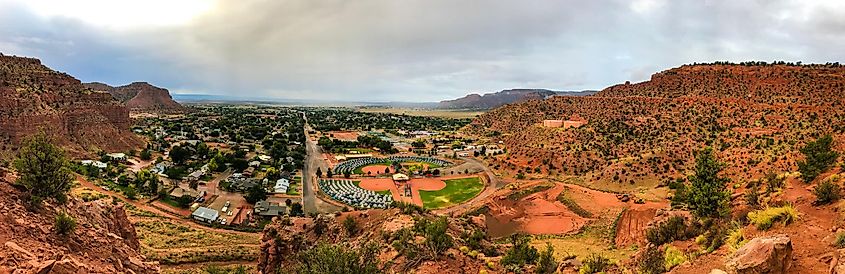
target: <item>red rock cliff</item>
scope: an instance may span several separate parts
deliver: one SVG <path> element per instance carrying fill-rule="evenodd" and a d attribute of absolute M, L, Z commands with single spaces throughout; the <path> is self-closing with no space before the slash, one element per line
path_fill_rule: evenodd
<path fill-rule="evenodd" d="M 73 154 L 83 154 L 97 149 L 107 151 L 123 151 L 141 146 L 144 142 L 129 131 L 130 121 L 128 109 L 115 100 L 107 93 L 93 91 L 83 86 L 80 81 L 64 73 L 56 72 L 45 66 L 37 59 L 0 55 L 0 151 L 8 151 L 18 146 L 23 139 L 41 129 L 54 137 Z"/>

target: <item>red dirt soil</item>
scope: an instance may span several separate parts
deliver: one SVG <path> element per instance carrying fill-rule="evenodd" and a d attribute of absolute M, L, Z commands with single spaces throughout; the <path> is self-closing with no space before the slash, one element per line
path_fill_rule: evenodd
<path fill-rule="evenodd" d="M 358 132 L 352 131 L 331 131 L 333 132 L 329 132 L 333 138 L 346 141 L 352 141 L 357 140 L 358 134 Z"/>
<path fill-rule="evenodd" d="M 590 212 L 595 216 L 615 216 L 625 208 L 629 208 L 632 213 L 624 214 L 620 220 L 622 227 L 617 233 L 621 239 L 616 241 L 626 244 L 642 242 L 644 238 L 644 232 L 647 224 L 652 218 L 647 218 L 649 214 L 653 217 L 656 209 L 666 207 L 667 203 L 647 202 L 643 204 L 625 203 L 618 200 L 614 194 L 590 189 L 576 185 L 558 183 L 550 189 L 529 195 L 517 201 L 510 200 L 507 196 L 510 192 L 506 192 L 492 199 L 488 204 L 489 209 L 487 221 L 491 237 L 500 237 L 516 232 L 522 232 L 532 234 L 565 234 L 575 232 L 588 223 L 592 219 L 580 217 L 556 199 L 562 192 L 566 191 L 568 196 L 584 209 Z M 544 183 L 540 180 L 521 186 L 527 188 Z"/>

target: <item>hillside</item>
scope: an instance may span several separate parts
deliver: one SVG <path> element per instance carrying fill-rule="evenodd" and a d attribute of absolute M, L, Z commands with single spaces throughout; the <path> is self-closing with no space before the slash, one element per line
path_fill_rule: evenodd
<path fill-rule="evenodd" d="M 0 178 L 0 219 L 5 225 L 0 226 L 0 266 L 0 273 L 159 273 L 159 268 L 156 263 L 146 262 L 140 251 L 140 247 L 135 228 L 131 225 L 121 203 L 116 205 L 103 200 L 86 202 L 72 197 L 65 206 L 49 205 L 35 211 L 25 208 L 25 194 L 11 185 L 8 178 Z M 60 236 L 55 233 L 54 216 L 60 211 L 64 211 L 75 218 L 77 223 L 76 230 L 68 236 Z"/>
<path fill-rule="evenodd" d="M 473 256 L 461 251 L 459 247 L 467 244 L 464 239 L 475 231 L 482 228 L 470 222 L 456 218 L 443 218 L 443 226 L 436 225 L 438 218 L 429 213 L 402 214 L 398 208 L 388 210 L 372 210 L 343 213 L 336 215 L 324 215 L 314 218 L 290 218 L 287 225 L 284 220 L 276 219 L 264 229 L 258 266 L 261 273 L 298 273 L 297 267 L 303 267 L 301 259 L 307 259 L 313 270 L 322 270 L 313 273 L 341 273 L 319 268 L 321 264 L 338 264 L 337 260 L 320 257 L 329 254 L 349 260 L 351 256 L 344 254 L 329 253 L 320 245 L 325 244 L 345 250 L 355 250 L 364 261 L 351 261 L 340 264 L 371 264 L 385 271 L 380 273 L 484 273 L 478 271 L 486 271 L 487 261 L 482 254 Z M 486 253 L 500 253 L 499 246 L 482 238 L 475 240 L 475 245 L 486 248 Z M 348 273 L 360 273 L 347 268 Z"/>
<path fill-rule="evenodd" d="M 475 94 L 470 94 L 464 97 L 452 100 L 448 100 L 442 101 L 438 104 L 438 108 L 445 109 L 490 109 L 502 106 L 502 105 L 534 99 L 543 99 L 551 96 L 560 95 L 576 96 L 589 95 L 593 93 L 588 91 L 582 92 L 559 92 L 542 89 L 511 89 L 493 93 L 488 93 L 483 95 Z"/>
<path fill-rule="evenodd" d="M 135 82 L 127 85 L 116 87 L 112 87 L 106 84 L 95 82 L 90 83 L 86 83 L 85 86 L 93 90 L 100 91 L 104 91 L 109 93 L 116 99 L 124 104 L 133 111 L 145 111 L 167 113 L 177 113 L 187 111 L 184 107 L 172 99 L 168 90 L 154 86 L 146 82 Z"/>
<path fill-rule="evenodd" d="M 766 172 L 797 171 L 795 163 L 799 147 L 822 134 L 833 133 L 835 140 L 842 136 L 845 125 L 843 106 L 845 102 L 845 68 L 837 66 L 735 65 L 688 65 L 654 74 L 648 82 L 612 86 L 590 97 L 554 97 L 541 101 L 535 100 L 506 106 L 489 112 L 476 119 L 464 129 L 473 134 L 489 136 L 504 142 L 509 152 L 492 160 L 495 169 L 528 174 L 561 176 L 574 175 L 585 176 L 586 180 L 614 185 L 649 182 L 653 185 L 684 177 L 696 151 L 708 145 L 716 148 L 721 159 L 729 165 L 728 175 L 735 179 L 759 178 Z M 567 119 L 575 114 L 589 123 L 577 129 L 546 128 L 542 126 L 543 119 Z"/>
<path fill-rule="evenodd" d="M 42 129 L 75 154 L 79 154 L 92 150 L 115 151 L 123 151 L 140 146 L 144 143 L 129 131 L 130 123 L 128 109 L 115 100 L 107 93 L 95 92 L 84 87 L 80 81 L 64 73 L 56 72 L 40 63 L 39 59 L 0 55 L 0 151 L 7 151 L 18 146 L 24 138 Z"/>

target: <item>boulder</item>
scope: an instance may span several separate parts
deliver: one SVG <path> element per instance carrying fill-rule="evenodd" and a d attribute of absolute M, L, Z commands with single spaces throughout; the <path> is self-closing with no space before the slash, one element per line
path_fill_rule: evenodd
<path fill-rule="evenodd" d="M 746 274 L 767 273 L 786 273 L 790 266 L 792 261 L 792 254 L 793 250 L 791 240 L 787 235 L 774 235 L 774 236 L 754 238 L 733 254 L 729 259 L 727 263 L 728 273 Z"/>

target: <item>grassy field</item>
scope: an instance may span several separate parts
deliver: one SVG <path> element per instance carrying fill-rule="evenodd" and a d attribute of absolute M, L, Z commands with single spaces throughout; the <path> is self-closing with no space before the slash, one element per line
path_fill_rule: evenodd
<path fill-rule="evenodd" d="M 465 178 L 449 180 L 445 180 L 446 187 L 437 191 L 420 191 L 420 196 L 423 202 L 424 207 L 430 209 L 441 208 L 461 203 L 469 200 L 476 196 L 483 190 L 484 186 L 480 179 L 477 177 L 472 177 L 470 178 Z"/>
<path fill-rule="evenodd" d="M 236 261 L 250 261 L 256 259 L 259 251 L 258 247 L 260 234 L 224 233 L 214 231 L 199 229 L 158 219 L 150 220 L 146 219 L 138 221 L 134 224 L 142 247 L 142 253 L 147 257 L 167 265 L 187 263 Z"/>
<path fill-rule="evenodd" d="M 401 114 L 415 116 L 437 117 L 457 119 L 468 118 L 473 118 L 484 113 L 484 111 L 472 110 L 446 110 L 424 109 L 393 108 L 362 108 L 357 111 L 371 113 L 380 113 Z"/>

